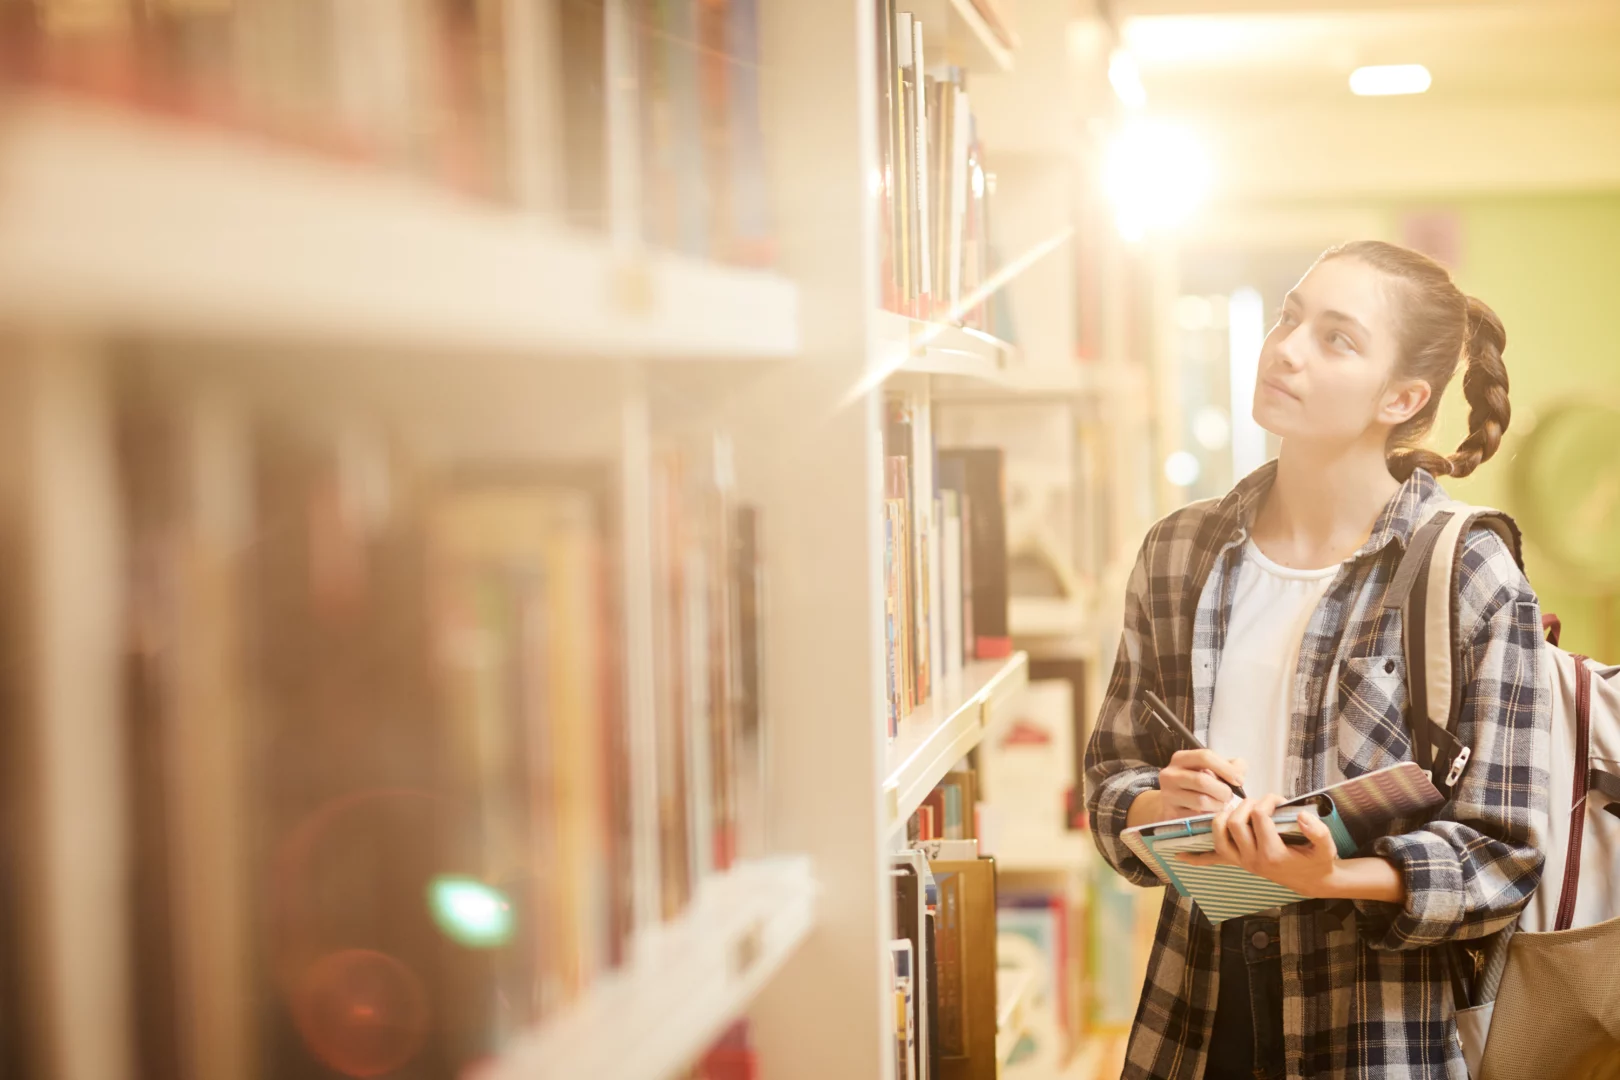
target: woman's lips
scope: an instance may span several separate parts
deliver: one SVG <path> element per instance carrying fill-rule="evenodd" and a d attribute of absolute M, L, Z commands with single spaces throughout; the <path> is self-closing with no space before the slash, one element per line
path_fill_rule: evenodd
<path fill-rule="evenodd" d="M 1286 388 L 1280 381 L 1270 378 L 1262 379 L 1262 385 L 1268 389 L 1280 395 L 1296 401 L 1301 401 L 1300 397 Z"/>

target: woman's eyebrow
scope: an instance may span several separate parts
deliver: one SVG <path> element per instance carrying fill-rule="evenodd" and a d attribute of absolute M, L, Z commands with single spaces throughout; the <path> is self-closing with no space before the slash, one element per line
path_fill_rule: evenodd
<path fill-rule="evenodd" d="M 1360 320 L 1348 313 L 1331 309 L 1320 312 L 1320 317 L 1347 324 L 1355 331 L 1364 337 L 1370 337 L 1370 331 Z M 1304 307 L 1303 302 L 1296 291 L 1289 291 L 1284 298 L 1284 306 Z"/>
<path fill-rule="evenodd" d="M 1321 313 L 1322 317 L 1347 324 L 1364 338 L 1370 336 L 1370 332 L 1362 322 L 1350 314 L 1334 310 L 1328 310 Z"/>

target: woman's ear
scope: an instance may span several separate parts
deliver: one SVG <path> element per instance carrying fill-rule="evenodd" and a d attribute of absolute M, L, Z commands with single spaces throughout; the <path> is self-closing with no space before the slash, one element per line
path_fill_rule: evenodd
<path fill-rule="evenodd" d="M 1432 395 L 1432 389 L 1429 383 L 1423 380 L 1405 380 L 1391 384 L 1386 390 L 1379 405 L 1378 420 L 1392 427 L 1399 426 L 1418 414 L 1428 403 Z"/>

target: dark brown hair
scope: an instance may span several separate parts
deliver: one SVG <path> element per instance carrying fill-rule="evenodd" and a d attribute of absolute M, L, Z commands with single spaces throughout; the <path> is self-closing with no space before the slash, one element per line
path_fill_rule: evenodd
<path fill-rule="evenodd" d="M 1424 380 L 1431 388 L 1431 398 L 1418 413 L 1391 431 L 1385 457 L 1391 474 L 1404 481 L 1419 466 L 1436 475 L 1467 476 L 1496 452 L 1510 421 L 1509 382 L 1502 356 L 1506 333 L 1498 316 L 1484 303 L 1461 292 L 1444 266 L 1419 252 L 1381 241 L 1354 241 L 1327 250 L 1318 261 L 1353 257 L 1392 279 L 1400 311 L 1399 346 L 1396 376 Z M 1449 458 L 1418 445 L 1434 424 L 1444 390 L 1466 356 L 1463 391 L 1469 406 L 1469 434 Z"/>

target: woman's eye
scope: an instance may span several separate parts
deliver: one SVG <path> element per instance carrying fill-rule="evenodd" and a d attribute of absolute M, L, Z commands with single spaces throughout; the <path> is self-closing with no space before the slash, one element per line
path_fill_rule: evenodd
<path fill-rule="evenodd" d="M 1330 338 L 1330 343 L 1336 348 L 1345 351 L 1354 351 L 1356 347 L 1354 341 L 1342 332 L 1334 332 Z"/>
<path fill-rule="evenodd" d="M 1277 326 L 1291 327 L 1297 324 L 1298 320 L 1296 316 L 1291 312 L 1287 310 L 1283 310 L 1277 317 Z"/>

